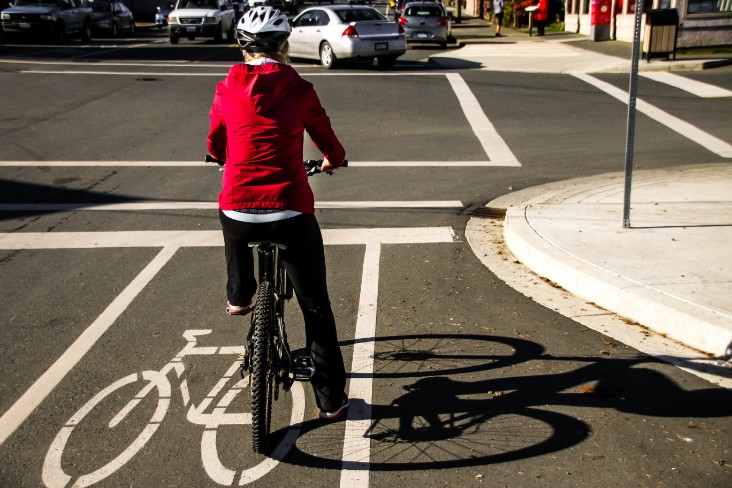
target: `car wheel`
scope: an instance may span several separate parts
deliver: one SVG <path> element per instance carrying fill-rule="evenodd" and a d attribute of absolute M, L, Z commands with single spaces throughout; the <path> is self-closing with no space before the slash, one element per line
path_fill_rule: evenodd
<path fill-rule="evenodd" d="M 179 40 L 179 36 L 175 35 L 171 33 L 169 36 L 170 43 L 176 45 L 174 44 L 178 44 Z"/>
<path fill-rule="evenodd" d="M 222 41 L 223 37 L 223 27 L 220 23 L 218 28 L 215 32 L 213 37 L 214 41 L 218 43 Z"/>
<path fill-rule="evenodd" d="M 321 65 L 326 69 L 332 69 L 336 62 L 336 57 L 334 53 L 331 45 L 327 42 L 323 42 L 320 48 L 320 57 Z"/>
<path fill-rule="evenodd" d="M 81 33 L 81 39 L 83 42 L 87 42 L 91 41 L 92 34 L 91 33 L 91 22 L 88 20 L 86 20 L 83 25 Z"/>

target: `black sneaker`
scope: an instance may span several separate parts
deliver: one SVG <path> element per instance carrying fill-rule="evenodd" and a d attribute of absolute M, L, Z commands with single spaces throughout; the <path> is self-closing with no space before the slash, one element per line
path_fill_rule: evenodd
<path fill-rule="evenodd" d="M 350 405 L 349 399 L 346 398 L 343 405 L 339 408 L 333 412 L 329 412 L 321 410 L 319 415 L 321 419 L 324 419 L 330 421 L 335 421 L 340 420 L 347 411 Z"/>

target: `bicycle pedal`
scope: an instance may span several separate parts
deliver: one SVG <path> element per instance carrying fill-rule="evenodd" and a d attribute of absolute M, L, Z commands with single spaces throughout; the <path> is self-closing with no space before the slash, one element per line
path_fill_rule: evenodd
<path fill-rule="evenodd" d="M 293 365 L 292 370 L 295 381 L 308 381 L 315 375 L 315 367 L 313 359 L 309 356 L 297 356 L 293 358 Z"/>

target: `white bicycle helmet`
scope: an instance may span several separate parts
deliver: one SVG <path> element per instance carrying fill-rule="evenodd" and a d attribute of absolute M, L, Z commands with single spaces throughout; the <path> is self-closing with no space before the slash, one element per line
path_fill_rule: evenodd
<path fill-rule="evenodd" d="M 279 52 L 291 33 L 288 17 L 277 9 L 267 6 L 260 6 L 247 11 L 238 22 L 237 29 L 237 39 L 241 49 L 254 52 L 258 51 Z"/>

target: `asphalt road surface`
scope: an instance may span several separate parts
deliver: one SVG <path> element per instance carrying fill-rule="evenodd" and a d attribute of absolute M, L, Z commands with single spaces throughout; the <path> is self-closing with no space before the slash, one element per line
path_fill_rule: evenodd
<path fill-rule="evenodd" d="M 552 181 L 623 170 L 626 106 L 587 81 L 570 75 L 540 75 L 478 71 L 438 71 L 424 59 L 430 50 L 413 50 L 388 73 L 360 63 L 330 72 L 312 63 L 296 63 L 298 71 L 315 86 L 352 163 L 349 168 L 311 179 L 325 241 L 330 288 L 354 404 L 348 422 L 321 423 L 307 383 L 280 398 L 273 411 L 274 450 L 268 458 L 251 453 L 247 385 L 234 370 L 247 321 L 224 314 L 224 259 L 215 203 L 220 177 L 216 168 L 202 164 L 213 88 L 236 59 L 236 49 L 204 42 L 167 46 L 162 38 L 150 36 L 125 41 L 57 46 L 14 44 L 0 47 L 0 80 L 3 100 L 0 118 L 0 357 L 0 486 L 217 486 L 222 485 L 351 487 L 422 486 L 730 486 L 730 393 L 537 304 L 498 280 L 475 255 L 463 235 L 472 207 L 509 192 Z M 640 79 L 639 97 L 720 139 L 732 142 L 732 99 L 703 99 L 659 82 Z M 725 161 L 720 155 L 647 116 L 638 117 L 635 162 L 641 169 Z M 732 90 L 732 70 L 721 69 L 682 75 Z M 296 305 L 288 308 L 290 342 L 297 348 L 303 339 Z M 624 89 L 627 75 L 599 75 L 594 78 Z M 308 141 L 305 157 L 318 156 Z"/>

